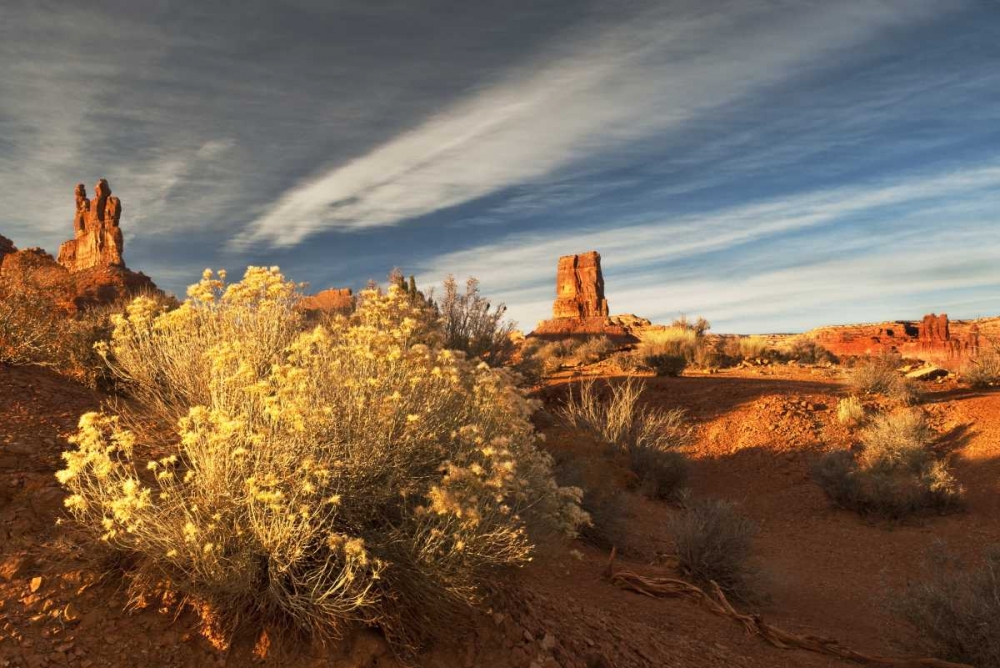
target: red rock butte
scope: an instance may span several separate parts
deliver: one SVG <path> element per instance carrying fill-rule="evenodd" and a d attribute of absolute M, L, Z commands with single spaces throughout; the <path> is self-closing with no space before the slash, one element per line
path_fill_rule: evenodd
<path fill-rule="evenodd" d="M 596 250 L 584 253 L 559 257 L 556 275 L 556 297 L 553 307 L 553 318 L 541 322 L 529 336 L 552 339 L 605 335 L 619 342 L 633 342 L 637 339 L 631 328 L 650 324 L 647 320 L 633 316 L 609 316 L 609 304 L 604 294 L 605 284 L 601 266 L 601 256 Z"/>
<path fill-rule="evenodd" d="M 79 183 L 75 189 L 74 238 L 61 244 L 57 260 L 40 248 L 16 249 L 10 240 L 0 237 L 0 278 L 46 291 L 71 313 L 91 305 L 112 303 L 144 291 L 159 291 L 151 279 L 143 274 L 129 270 L 123 262 L 124 241 L 120 225 L 122 206 L 118 197 L 112 196 L 108 180 L 102 179 L 96 185 L 94 199 L 88 199 L 85 187 Z"/>

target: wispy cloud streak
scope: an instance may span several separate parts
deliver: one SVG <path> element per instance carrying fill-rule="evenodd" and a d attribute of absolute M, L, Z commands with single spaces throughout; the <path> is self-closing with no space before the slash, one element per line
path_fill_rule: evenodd
<path fill-rule="evenodd" d="M 313 177 L 284 193 L 276 203 L 233 240 L 233 247 L 263 241 L 279 246 L 295 245 L 312 234 L 326 229 L 355 229 L 392 225 L 466 202 L 570 167 L 595 154 L 651 138 L 660 142 L 704 110 L 721 106 L 798 74 L 833 54 L 871 38 L 887 27 L 925 16 L 935 3 L 848 2 L 790 6 L 740 2 L 722 5 L 708 12 L 695 4 L 666 13 L 651 13 L 546 55 L 361 157 Z"/>

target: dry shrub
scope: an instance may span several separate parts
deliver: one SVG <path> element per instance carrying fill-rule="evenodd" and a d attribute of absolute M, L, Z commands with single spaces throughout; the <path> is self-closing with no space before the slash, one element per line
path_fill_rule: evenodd
<path fill-rule="evenodd" d="M 560 460 L 554 468 L 557 482 L 561 485 L 583 489 L 580 505 L 590 518 L 590 523 L 580 527 L 579 538 L 589 544 L 602 549 L 609 549 L 615 547 L 622 551 L 629 552 L 631 529 L 627 517 L 627 507 L 624 494 L 615 483 L 614 477 L 608 474 L 608 468 L 604 458 L 572 457 Z"/>
<path fill-rule="evenodd" d="M 755 524 L 748 518 L 737 511 L 731 503 L 721 500 L 707 499 L 687 502 L 682 510 L 669 519 L 668 528 L 673 538 L 675 555 L 681 572 L 698 584 L 704 586 L 714 582 L 730 597 L 745 602 L 754 599 L 754 592 L 749 580 L 753 572 L 748 563 L 753 539 L 757 532 Z"/>
<path fill-rule="evenodd" d="M 920 399 L 920 392 L 916 385 L 913 381 L 902 376 L 897 370 L 901 363 L 901 358 L 897 355 L 890 353 L 884 353 L 877 356 L 868 357 L 857 361 L 848 374 L 848 384 L 856 392 L 862 394 L 880 394 L 900 403 L 907 405 L 918 403 Z"/>
<path fill-rule="evenodd" d="M 603 360 L 615 351 L 616 347 L 608 337 L 604 336 L 583 338 L 569 338 L 548 342 L 535 338 L 529 339 L 522 345 L 515 368 L 525 376 L 538 379 L 545 375 L 555 373 L 565 366 L 575 366 L 594 363 Z"/>
<path fill-rule="evenodd" d="M 6 281 L 0 281 L 0 364 L 15 365 L 37 364 L 54 365 L 57 357 L 62 323 L 68 316 L 60 313 L 53 301 L 40 289 L 22 286 L 15 286 Z"/>
<path fill-rule="evenodd" d="M 968 360 L 963 366 L 960 373 L 962 379 L 971 386 L 975 388 L 985 388 L 1000 385 L 1000 344 L 994 341 L 989 341 L 989 347 L 981 351 L 974 357 Z"/>
<path fill-rule="evenodd" d="M 988 551 L 982 564 L 976 567 L 967 567 L 940 548 L 932 551 L 926 576 L 910 583 L 890 601 L 890 607 L 897 615 L 911 624 L 934 654 L 945 659 L 986 668 L 1000 668 L 1000 548 Z"/>
<path fill-rule="evenodd" d="M 125 306 L 121 303 L 91 306 L 73 315 L 68 314 L 44 289 L 22 281 L 16 285 L 0 280 L 0 364 L 45 366 L 92 387 L 106 387 L 110 381 L 106 365 L 95 350 L 95 345 L 109 337 L 112 327 L 111 318 Z M 144 293 L 148 298 L 167 305 L 168 300 L 160 294 Z"/>
<path fill-rule="evenodd" d="M 770 347 L 765 337 L 759 336 L 750 336 L 738 338 L 740 358 L 744 360 L 765 359 L 769 359 L 774 356 L 774 351 Z"/>
<path fill-rule="evenodd" d="M 558 487 L 551 474 L 551 459 L 538 449 L 529 417 L 534 406 L 514 387 L 510 374 L 441 347 L 444 336 L 432 311 L 393 286 L 387 294 L 366 290 L 356 312 L 304 333 L 297 332 L 297 289 L 275 269 L 250 268 L 241 282 L 227 286 L 209 274 L 189 291 L 189 299 L 175 311 L 161 312 L 146 300 L 136 300 L 116 323 L 107 351 L 117 376 L 131 388 L 139 413 L 85 414 L 58 477 L 70 493 L 66 505 L 83 529 L 129 557 L 133 587 L 146 594 L 155 584 L 208 604 L 224 620 L 282 624 L 324 637 L 338 637 L 355 624 L 379 626 L 398 650 L 414 648 L 429 638 L 460 627 L 495 567 L 521 565 L 530 558 L 535 530 L 572 533 L 587 519 L 578 506 L 580 490 Z"/>
<path fill-rule="evenodd" d="M 593 380 L 580 383 L 578 395 L 571 392 L 566 402 L 558 412 L 571 427 L 585 431 L 608 446 L 614 455 L 622 457 L 635 475 L 640 489 L 652 497 L 664 499 L 676 497 L 686 479 L 686 459 L 678 450 L 691 442 L 691 429 L 685 424 L 683 411 L 678 409 L 666 411 L 638 405 L 646 385 L 631 376 L 624 382 L 610 385 L 611 396 L 606 400 L 599 397 Z"/>
<path fill-rule="evenodd" d="M 794 338 L 789 346 L 787 351 L 783 356 L 789 360 L 793 360 L 802 364 L 835 364 L 839 361 L 835 355 L 814 341 L 804 336 Z"/>
<path fill-rule="evenodd" d="M 685 355 L 667 351 L 656 345 L 644 345 L 636 352 L 643 366 L 653 371 L 655 375 L 666 377 L 679 377 L 687 367 L 688 361 Z"/>
<path fill-rule="evenodd" d="M 457 282 L 450 274 L 444 282 L 444 293 L 440 302 L 435 304 L 442 317 L 446 348 L 463 351 L 469 356 L 483 359 L 491 366 L 497 367 L 510 363 L 517 347 L 510 336 L 517 324 L 505 318 L 506 306 L 502 303 L 492 308 L 490 301 L 480 293 L 478 280 L 471 277 L 467 280 L 464 293 L 460 293 Z M 413 299 L 424 298 L 417 290 L 412 277 L 404 289 Z"/>
<path fill-rule="evenodd" d="M 846 451 L 831 452 L 822 458 L 813 472 L 816 479 L 831 499 L 839 506 L 855 510 L 862 514 L 873 514 L 892 519 L 899 519 L 918 512 L 933 510 L 943 512 L 959 506 L 963 490 L 951 475 L 945 462 L 936 457 L 931 447 L 935 436 L 917 410 L 905 410 L 877 416 L 860 434 L 862 449 L 858 456 Z"/>
<path fill-rule="evenodd" d="M 840 399 L 837 408 L 837 419 L 842 425 L 849 426 L 856 426 L 863 423 L 866 415 L 864 406 L 861 400 L 854 395 Z"/>

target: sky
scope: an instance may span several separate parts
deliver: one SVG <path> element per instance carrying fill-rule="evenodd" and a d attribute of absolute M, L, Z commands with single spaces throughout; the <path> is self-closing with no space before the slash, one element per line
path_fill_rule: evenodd
<path fill-rule="evenodd" d="M 74 184 L 106 178 L 122 201 L 126 263 L 180 296 L 207 266 L 237 274 L 247 265 L 274 265 L 311 288 L 360 287 L 398 267 L 427 289 L 450 275 L 479 278 L 482 290 L 527 331 L 551 312 L 558 256 L 594 250 L 601 252 L 610 310 L 668 322 L 681 313 L 709 318 L 715 332 L 794 332 L 828 324 L 919 318 L 930 311 L 965 318 L 1000 314 L 1000 0 L 690 0 L 632 1 L 544 0 L 489 2 L 287 0 L 63 2 L 0 0 L 0 232 L 21 247 L 41 246 L 54 253 L 72 231 Z"/>

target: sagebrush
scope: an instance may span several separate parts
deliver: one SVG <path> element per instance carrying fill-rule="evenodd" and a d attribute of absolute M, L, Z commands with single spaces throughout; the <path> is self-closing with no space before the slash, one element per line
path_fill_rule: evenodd
<path fill-rule="evenodd" d="M 757 532 L 756 525 L 727 501 L 712 499 L 686 501 L 683 509 L 671 517 L 668 523 L 668 529 L 673 539 L 674 551 L 680 570 L 699 585 L 707 586 L 714 581 L 728 596 L 745 602 L 753 599 L 755 593 L 750 579 L 754 571 L 749 564 L 753 539 Z"/>
<path fill-rule="evenodd" d="M 685 423 L 683 410 L 678 409 L 668 410 L 656 409 L 639 403 L 645 386 L 640 380 L 630 377 L 624 381 L 608 385 L 608 397 L 601 397 L 594 380 L 580 382 L 578 392 L 571 391 L 565 403 L 560 409 L 560 415 L 572 427 L 586 431 L 609 447 L 612 453 L 623 458 L 636 477 L 637 485 L 646 493 L 655 498 L 675 498 L 686 479 L 686 458 L 680 450 L 692 440 L 692 431 Z"/>
<path fill-rule="evenodd" d="M 891 353 L 885 353 L 858 360 L 848 373 L 848 384 L 858 394 L 879 394 L 903 404 L 914 404 L 920 400 L 920 392 L 916 385 L 913 381 L 902 376 L 897 370 L 901 363 L 901 359 L 898 355 Z"/>
<path fill-rule="evenodd" d="M 969 566 L 952 557 L 941 545 L 931 553 L 924 576 L 909 583 L 902 591 L 896 592 L 890 601 L 890 607 L 897 615 L 912 625 L 930 650 L 942 658 L 983 668 L 1000 668 L 1000 549 L 994 548 L 989 550 L 980 564 Z"/>
<path fill-rule="evenodd" d="M 280 623 L 325 637 L 338 637 L 354 624 L 378 625 L 397 649 L 406 649 L 460 627 L 496 567 L 521 565 L 530 558 L 535 531 L 573 533 L 587 519 L 578 506 L 580 490 L 556 485 L 549 456 L 538 450 L 529 417 L 534 406 L 516 389 L 508 373 L 444 348 L 444 333 L 434 313 L 394 285 L 387 293 L 365 290 L 355 313 L 300 333 L 296 288 L 275 269 L 250 268 L 241 282 L 228 285 L 208 273 L 179 308 L 164 313 L 146 299 L 136 300 L 116 322 L 105 351 L 118 378 L 130 389 L 137 411 L 85 414 L 58 477 L 70 493 L 66 503 L 76 521 L 97 538 L 130 557 L 132 584 L 141 591 L 161 586 L 206 603 L 224 620 Z"/>
<path fill-rule="evenodd" d="M 814 471 L 816 479 L 834 503 L 859 512 L 897 519 L 919 512 L 932 510 L 942 512 L 959 507 L 964 490 L 950 473 L 946 461 L 935 453 L 931 446 L 935 436 L 919 411 L 909 409 L 876 416 L 860 434 L 861 451 L 857 454 L 844 450 L 828 453 L 818 463 Z"/>

